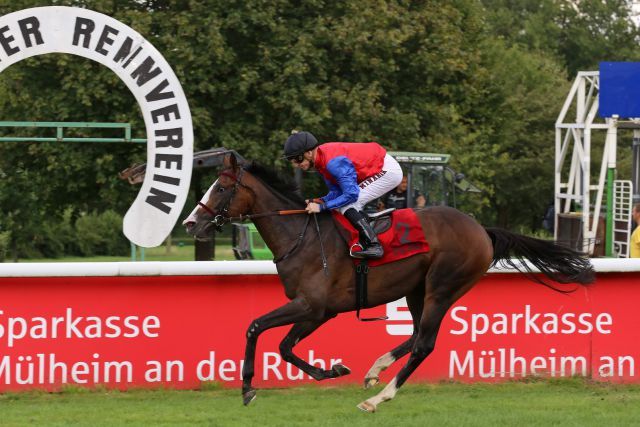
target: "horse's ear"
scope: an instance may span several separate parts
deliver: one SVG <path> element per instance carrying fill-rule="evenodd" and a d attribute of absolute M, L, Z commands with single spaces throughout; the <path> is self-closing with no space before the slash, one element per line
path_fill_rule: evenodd
<path fill-rule="evenodd" d="M 223 166 L 234 169 L 234 171 L 237 167 L 237 161 L 236 156 L 232 153 L 227 153 L 224 158 L 223 161 Z"/>

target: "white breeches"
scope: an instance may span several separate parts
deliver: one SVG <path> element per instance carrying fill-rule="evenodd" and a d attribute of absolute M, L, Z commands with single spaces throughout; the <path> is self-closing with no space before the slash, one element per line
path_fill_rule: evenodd
<path fill-rule="evenodd" d="M 370 177 L 359 183 L 360 191 L 358 198 L 354 203 L 338 208 L 342 214 L 351 208 L 361 211 L 366 204 L 375 199 L 382 196 L 396 188 L 402 182 L 403 172 L 397 161 L 390 155 L 386 154 L 382 170 L 378 173 Z"/>

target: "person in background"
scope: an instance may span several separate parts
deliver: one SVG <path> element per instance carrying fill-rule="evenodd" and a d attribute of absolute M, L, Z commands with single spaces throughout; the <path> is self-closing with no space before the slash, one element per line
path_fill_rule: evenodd
<path fill-rule="evenodd" d="M 640 203 L 638 203 L 633 207 L 632 214 L 632 218 L 636 225 L 635 229 L 631 236 L 629 244 L 630 244 L 630 258 L 640 258 Z"/>
<path fill-rule="evenodd" d="M 338 210 L 354 227 L 359 233 L 362 244 L 362 251 L 351 253 L 355 258 L 381 258 L 384 254 L 383 248 L 362 211 L 365 205 L 398 186 L 402 178 L 402 169 L 395 159 L 387 153 L 385 149 L 375 142 L 362 143 L 329 142 L 321 145 L 311 133 L 302 131 L 292 134 L 286 141 L 284 147 L 284 156 L 295 167 L 305 171 L 314 168 L 324 179 L 330 192 L 324 197 L 307 201 L 306 211 L 310 214 L 330 210 Z"/>
<path fill-rule="evenodd" d="M 378 204 L 378 211 L 390 208 L 403 209 L 408 207 L 407 196 L 408 198 L 408 181 L 406 176 L 403 176 L 401 183 L 393 190 L 382 197 Z M 416 190 L 416 194 L 414 200 L 414 208 L 424 208 L 426 205 L 426 199 L 424 195 Z"/>
<path fill-rule="evenodd" d="M 403 209 L 407 207 L 407 188 L 408 184 L 407 177 L 403 176 L 401 181 L 399 185 L 393 190 L 384 196 L 381 201 L 383 205 L 382 208 L 386 209 L 390 208 Z"/>
<path fill-rule="evenodd" d="M 554 233 L 555 217 L 555 205 L 554 201 L 551 201 L 548 206 L 543 217 L 542 226 L 547 231 L 552 234 Z"/>

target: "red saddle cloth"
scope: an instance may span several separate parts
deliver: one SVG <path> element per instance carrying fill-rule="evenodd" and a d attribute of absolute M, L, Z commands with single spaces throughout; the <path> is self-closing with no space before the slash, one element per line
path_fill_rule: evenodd
<path fill-rule="evenodd" d="M 424 253 L 429 251 L 429 246 L 416 213 L 413 209 L 402 209 L 391 212 L 391 227 L 382 233 L 378 234 L 378 238 L 384 249 L 384 254 L 382 258 L 368 260 L 370 267 L 378 266 L 405 258 L 420 253 Z M 342 229 L 348 233 L 347 241 L 350 247 L 358 242 L 359 234 L 346 218 L 337 211 L 332 211 L 333 219 Z M 358 248 L 354 248 L 354 253 L 357 249 Z"/>

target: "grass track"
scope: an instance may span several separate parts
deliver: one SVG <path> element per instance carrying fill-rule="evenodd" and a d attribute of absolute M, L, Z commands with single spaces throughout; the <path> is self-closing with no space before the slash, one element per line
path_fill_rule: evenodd
<path fill-rule="evenodd" d="M 354 387 L 313 387 L 259 390 L 258 397 L 249 407 L 242 407 L 239 390 L 221 389 L 198 391 L 82 391 L 74 390 L 53 394 L 38 392 L 0 395 L 0 422 L 1 426 L 65 425 L 89 425 L 94 426 L 141 425 L 278 426 L 489 426 L 634 426 L 640 425 L 640 386 L 599 384 L 579 379 L 566 379 L 472 385 L 454 384 L 417 385 L 410 384 L 402 388 L 394 400 L 380 405 L 376 414 L 361 413 L 354 405 L 382 389 L 379 385 L 373 392 Z"/>

